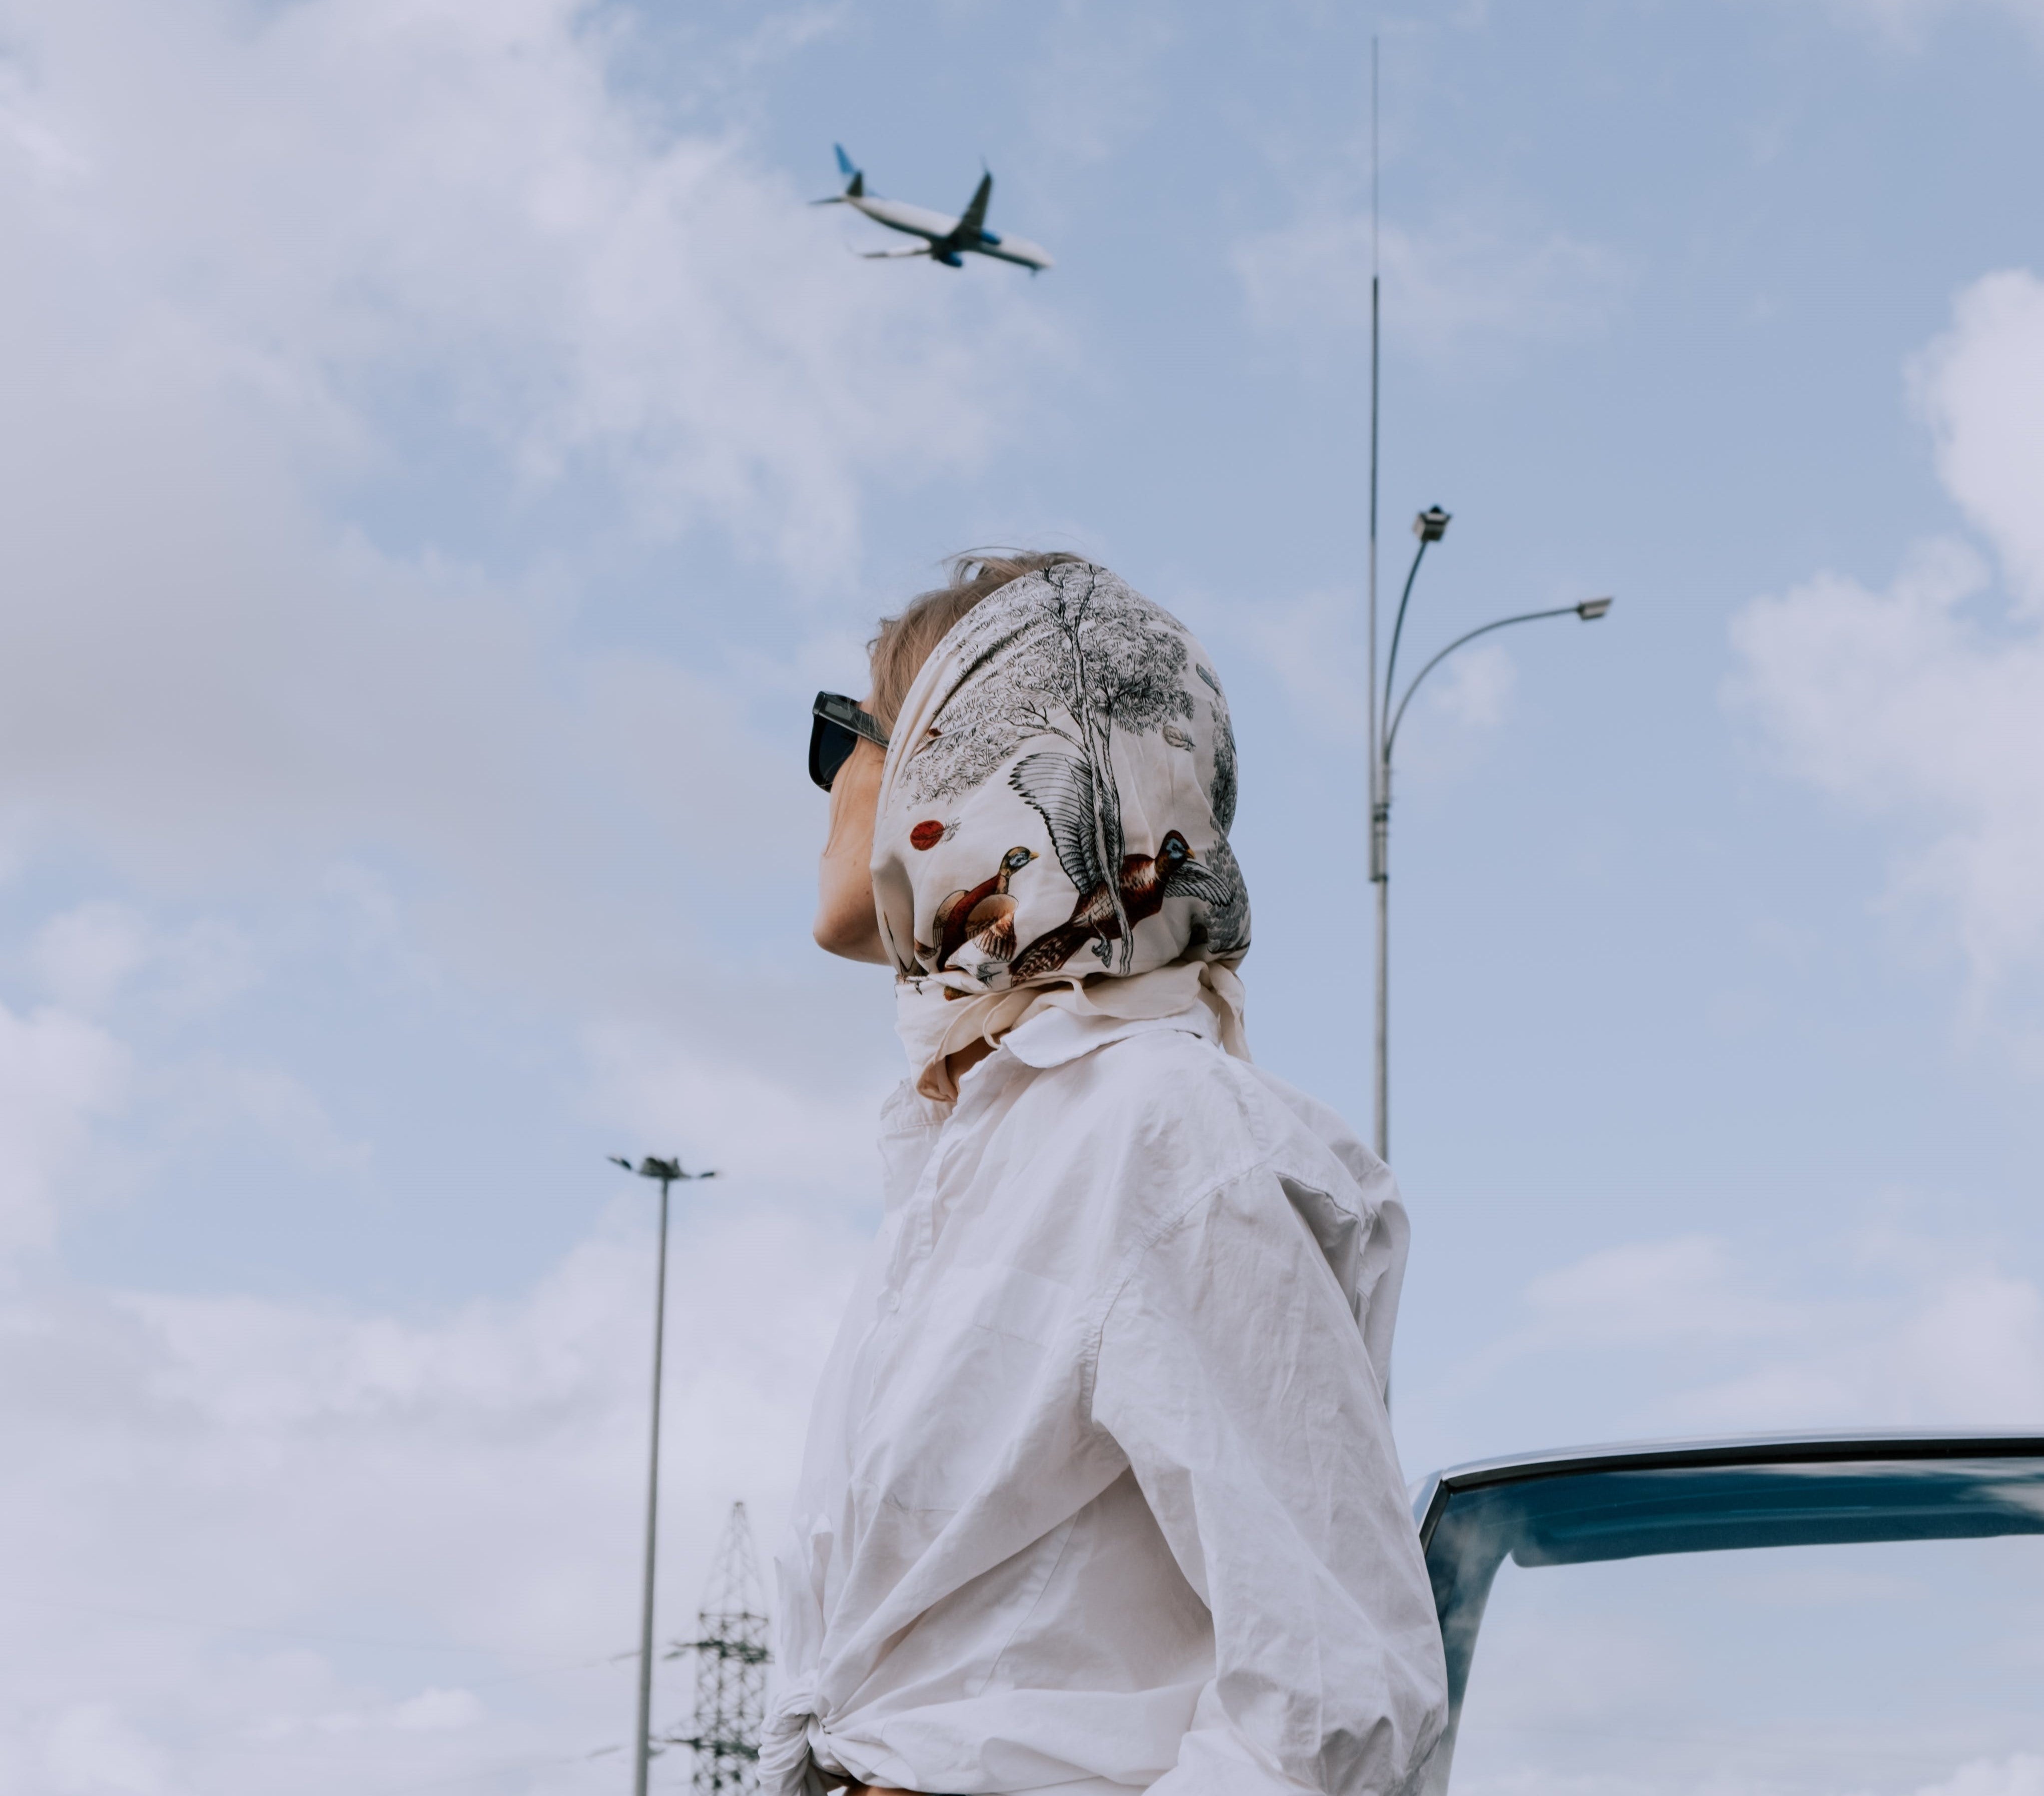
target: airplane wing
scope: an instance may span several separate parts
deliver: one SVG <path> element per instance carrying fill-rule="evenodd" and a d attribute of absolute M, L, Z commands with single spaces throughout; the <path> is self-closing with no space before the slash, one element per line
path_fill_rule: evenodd
<path fill-rule="evenodd" d="M 912 247 L 859 253 L 862 259 L 897 259 L 906 257 L 928 257 L 933 252 L 931 246 L 925 243 Z"/>
<path fill-rule="evenodd" d="M 984 175 L 973 198 L 947 240 L 954 248 L 976 248 L 980 242 L 993 184 L 993 175 L 989 172 Z"/>

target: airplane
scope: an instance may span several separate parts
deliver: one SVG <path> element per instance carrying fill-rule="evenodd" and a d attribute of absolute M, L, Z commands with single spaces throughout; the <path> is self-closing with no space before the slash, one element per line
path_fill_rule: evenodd
<path fill-rule="evenodd" d="M 952 268 L 962 267 L 962 253 L 977 253 L 1028 267 L 1032 274 L 1055 266 L 1048 252 L 1031 242 L 986 230 L 984 221 L 993 184 L 991 173 L 985 174 L 965 212 L 955 218 L 912 205 L 886 199 L 866 192 L 863 171 L 855 166 L 840 144 L 834 146 L 840 170 L 849 180 L 843 194 L 811 202 L 816 205 L 846 204 L 889 228 L 926 240 L 919 247 L 863 252 L 866 260 L 926 256 Z"/>

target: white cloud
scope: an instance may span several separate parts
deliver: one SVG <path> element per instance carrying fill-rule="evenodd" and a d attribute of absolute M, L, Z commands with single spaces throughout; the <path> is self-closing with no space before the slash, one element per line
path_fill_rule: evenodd
<path fill-rule="evenodd" d="M 1467 648 L 1445 663 L 1433 677 L 1441 683 L 1429 698 L 1446 714 L 1466 729 L 1493 729 L 1503 722 L 1516 679 L 1515 666 L 1508 652 L 1498 643 L 1489 641 Z"/>
<path fill-rule="evenodd" d="M 1996 546 L 2011 591 L 2026 610 L 2044 612 L 2044 282 L 2025 270 L 1988 275 L 1962 292 L 1955 302 L 1953 329 L 1935 340 L 1913 368 L 1913 387 L 1934 430 L 1940 477 L 1971 521 Z"/>
<path fill-rule="evenodd" d="M 750 711 L 804 660 L 805 612 L 760 618 L 759 594 L 683 590 L 678 608 L 732 616 L 728 669 L 619 650 L 578 616 L 626 538 L 720 537 L 768 591 L 854 588 L 867 486 L 970 466 L 993 428 L 1024 417 L 1047 344 L 1012 283 L 874 279 L 736 132 L 651 118 L 609 84 L 620 13 L 565 0 L 158 6 L 11 7 L 0 53 L 0 221 L 19 254 L 0 304 L 15 380 L 0 431 L 10 602 L 0 614 L 0 862 L 83 871 L 84 886 L 8 963 L 54 1002 L 0 1010 L 0 1255 L 44 1244 L 106 1160 L 170 1160 L 181 1132 L 268 1135 L 294 1171 L 368 1163 L 309 1079 L 254 1057 L 209 1013 L 242 994 L 301 1007 L 318 971 L 427 993 L 455 978 L 544 1006 L 540 1033 L 592 1044 L 593 1110 L 640 1131 L 708 1119 L 726 1179 L 678 1201 L 670 1300 L 662 1633 L 683 1633 L 728 1502 L 750 1498 L 766 1533 L 782 1514 L 810 1383 L 842 1304 L 870 1117 L 804 1093 L 782 1013 L 816 1020 L 840 999 L 801 968 L 734 965 L 720 929 L 805 871 L 818 807 L 799 782 L 799 728 L 765 742 Z M 652 1267 L 643 1203 L 517 1301 L 394 1315 L 337 1303 L 81 1289 L 29 1257 L 0 1325 L 0 1405 L 10 1418 L 0 1534 L 21 1543 L 0 1631 L 0 1790 L 213 1795 L 448 1786 L 537 1796 L 613 1786 L 629 1722 Z M 393 491 L 434 518 L 555 506 L 581 520 L 478 567 L 388 524 Z M 767 1190 L 829 1171 L 831 1200 L 790 1210 Z M 688 1667 L 661 1664 L 659 1720 L 685 1712 Z"/>
<path fill-rule="evenodd" d="M 878 284 L 836 252 L 791 184 L 717 133 L 674 133 L 614 97 L 607 64 L 633 48 L 617 17 L 581 0 L 414 6 L 314 2 L 280 10 L 28 6 L 12 23 L 6 110 L 17 131 L 67 148 L 62 179 L 35 160 L 10 184 L 15 225 L 31 229 L 55 264 L 33 290 L 117 271 L 136 298 L 120 306 L 103 290 L 61 336 L 143 372 L 142 348 L 288 426 L 292 444 L 373 460 L 388 452 L 378 425 L 399 383 L 427 382 L 433 407 L 540 481 L 587 457 L 637 484 L 649 520 L 667 525 L 711 514 L 816 571 L 853 548 L 858 466 L 876 458 L 926 470 L 975 452 L 989 426 L 987 371 L 1035 329 L 1006 288 L 969 283 Z"/>
<path fill-rule="evenodd" d="M 1738 1290 L 1733 1283 L 1735 1267 L 1727 1244 L 1715 1237 L 1692 1235 L 1658 1242 L 1627 1244 L 1598 1252 L 1572 1265 L 1538 1275 L 1526 1287 L 1537 1336 L 1544 1343 L 1642 1346 L 1714 1337 L 1746 1341 L 1780 1335 L 1788 1319 L 1781 1308 Z"/>
<path fill-rule="evenodd" d="M 259 971 L 253 948 L 243 933 L 218 918 L 203 918 L 167 934 L 142 909 L 129 902 L 89 898 L 46 919 L 32 937 L 25 960 L 25 968 L 55 1003 L 67 1010 L 98 1018 L 142 985 L 151 1003 L 175 1016 L 203 1013 L 243 991 L 256 979 Z"/>
<path fill-rule="evenodd" d="M 486 1710 L 478 1698 L 470 1690 L 432 1688 L 397 1705 L 390 1714 L 391 1725 L 401 1729 L 417 1732 L 445 1732 L 472 1727 L 482 1719 Z"/>
<path fill-rule="evenodd" d="M 1920 48 L 1935 25 L 1954 13 L 1974 10 L 2001 15 L 2044 35 L 2044 0 L 1825 0 L 1829 10 L 1839 17 L 1869 29 L 1898 47 L 1913 50 Z"/>
<path fill-rule="evenodd" d="M 472 1690 L 430 1686 L 417 1694 L 395 1702 L 305 1715 L 273 1715 L 248 1730 L 249 1738 L 267 1744 L 322 1736 L 345 1735 L 389 1730 L 415 1733 L 440 1733 L 461 1731 L 478 1726 L 488 1719 L 488 1707 Z"/>
<path fill-rule="evenodd" d="M 1386 326 L 1423 353 L 1439 356 L 1475 343 L 1549 340 L 1594 333 L 1610 318 L 1624 295 L 1627 267 L 1615 251 L 1560 231 L 1529 233 L 1523 226 L 1473 215 L 1457 217 L 1420 233 L 1386 225 L 1379 235 Z M 1309 332 L 1366 330 L 1369 323 L 1370 223 L 1367 216 L 1336 212 L 1245 239 L 1232 256 L 1253 321 L 1263 329 Z"/>
<path fill-rule="evenodd" d="M 130 875 L 208 892 L 282 878 L 302 888 L 339 863 L 405 863 L 460 921 L 436 946 L 497 975 L 601 993 L 620 965 L 700 954 L 652 876 L 610 883 L 599 896 L 626 913 L 591 923 L 584 869 L 655 849 L 657 873 L 716 860 L 730 902 L 803 865 L 813 817 L 790 745 L 760 737 L 748 702 L 774 683 L 737 642 L 728 667 L 684 671 L 667 656 L 595 651 L 578 629 L 578 602 L 628 529 L 711 532 L 817 590 L 855 586 L 859 500 L 870 482 L 953 471 L 1028 413 L 1049 343 L 1013 283 L 893 279 L 843 255 L 828 219 L 730 132 L 672 129 L 618 96 L 607 76 L 633 48 L 616 13 L 570 0 L 413 6 L 313 0 L 290 8 L 21 6 L 10 17 L 0 76 L 0 221 L 21 253 L 0 306 L 18 379 L 0 429 L 0 494 L 13 599 L 0 618 L 0 859 L 81 850 Z M 394 490 L 452 517 L 553 503 L 583 520 L 553 533 L 544 570 L 488 573 L 434 549 L 372 540 L 357 521 Z M 728 594 L 685 590 L 677 601 L 799 662 L 801 641 Z M 86 980 L 83 918 L 49 948 L 51 977 Z M 120 983 L 102 913 L 90 980 Z"/>
<path fill-rule="evenodd" d="M 1366 683 L 1362 605 L 1354 593 L 1321 591 L 1293 601 L 1268 603 L 1216 621 L 1222 629 L 1231 632 L 1276 675 L 1293 703 L 1291 708 L 1304 728 L 1324 740 L 1362 742 L 1367 737 Z"/>
<path fill-rule="evenodd" d="M 841 1193 L 866 1186 L 870 1143 L 880 1102 L 900 1075 L 901 1067 L 891 1059 L 847 1086 L 808 1082 L 785 1066 L 771 1073 L 706 1052 L 667 1029 L 614 1021 L 592 1029 L 586 1040 L 593 1088 L 587 1108 L 594 1117 L 616 1125 L 632 1139 L 664 1144 L 663 1152 L 686 1143 L 713 1167 L 743 1166 L 752 1176 Z"/>
<path fill-rule="evenodd" d="M 2044 1796 L 2044 1756 L 2019 1752 L 2004 1760 L 1978 1759 L 1961 1765 L 1949 1779 L 1922 1786 L 1916 1796 Z"/>
<path fill-rule="evenodd" d="M 147 921 L 133 906 L 94 900 L 49 919 L 37 933 L 30 950 L 30 963 L 56 1002 L 75 1010 L 97 1013 L 105 1008 L 122 984 L 148 959 L 151 946 Z"/>
<path fill-rule="evenodd" d="M 1734 621 L 1731 639 L 1742 664 L 1731 696 L 1762 725 L 1787 771 L 1866 813 L 1897 819 L 1912 839 L 1896 860 L 1897 893 L 1935 905 L 1973 967 L 1977 998 L 2044 957 L 2044 286 L 2027 275 L 1989 276 L 1959 296 L 1953 328 L 1915 366 L 1915 391 L 1937 433 L 1939 468 L 1950 490 L 1991 541 L 2019 603 L 1998 621 L 1973 602 L 1987 585 L 1987 569 L 1970 548 L 1945 540 L 1920 544 L 1886 592 L 1824 573 L 1782 596 L 1754 601 Z"/>
<path fill-rule="evenodd" d="M 1853 1317 L 1843 1306 L 1809 1306 L 1813 1324 L 1744 1371 L 1675 1397 L 1669 1409 L 1690 1426 L 1714 1429 L 1888 1427 L 2035 1426 L 2044 1422 L 2044 1301 L 2034 1283 L 1988 1266 L 1926 1279 L 1904 1299 Z"/>
<path fill-rule="evenodd" d="M 1233 612 L 1215 621 L 1212 631 L 1237 639 L 1275 675 L 1293 702 L 1293 712 L 1306 730 L 1327 741 L 1359 744 L 1367 734 L 1364 607 L 1354 593 L 1322 591 Z M 1442 760 L 1438 737 L 1430 751 L 1415 728 L 1424 713 L 1447 721 L 1464 736 L 1495 729 L 1504 722 L 1516 679 L 1515 663 L 1501 644 L 1481 642 L 1460 651 L 1432 673 L 1399 736 L 1400 763 L 1422 766 Z M 1439 641 L 1416 650 L 1410 635 L 1400 651 L 1400 683 L 1403 692 Z"/>
<path fill-rule="evenodd" d="M 1705 1234 L 1621 1244 L 1535 1276 L 1525 1286 L 1526 1324 L 1473 1355 L 1462 1382 L 1486 1386 L 1538 1366 L 1554 1440 L 1586 1436 L 2044 1425 L 2044 1298 L 2035 1283 L 1959 1245 L 1879 1233 L 1827 1248 L 1827 1294 L 1812 1271 Z M 1592 1371 L 1583 1375 L 1565 1370 L 1576 1356 Z"/>
<path fill-rule="evenodd" d="M 165 1775 L 161 1756 L 110 1704 L 87 1702 L 66 1706 L 50 1728 L 44 1754 L 44 1768 L 57 1791 L 90 1796 L 116 1792 L 119 1796 L 152 1796 L 175 1788 Z"/>
<path fill-rule="evenodd" d="M 0 37 L 0 224 L 18 252 L 0 307 L 14 379 L 0 425 L 0 524 L 8 544 L 10 596 L 0 625 L 0 866 L 83 867 L 86 895 L 47 923 L 25 965 L 68 1015 L 94 1017 L 143 1002 L 190 1018 L 264 979 L 282 993 L 349 920 L 384 963 L 421 990 L 448 981 L 551 1009 L 560 1036 L 594 1040 L 657 1008 L 682 1048 L 746 1060 L 793 1102 L 771 1034 L 747 1024 L 814 981 L 815 952 L 793 924 L 758 951 L 800 966 L 734 965 L 731 941 L 760 940 L 809 876 L 820 806 L 799 775 L 807 631 L 839 643 L 843 619 L 817 603 L 858 590 L 859 508 L 874 483 L 953 476 L 1032 413 L 1058 348 L 1015 282 L 871 267 L 843 254 L 836 222 L 721 117 L 745 113 L 744 71 L 835 25 L 828 9 L 769 21 L 728 52 L 690 38 L 676 121 L 640 98 L 633 13 L 584 0 L 309 0 L 286 8 L 20 1 Z M 716 552 L 674 556 L 663 613 L 718 647 L 654 650 L 609 588 L 620 561 L 639 583 L 678 532 Z M 313 1142 L 320 1119 L 273 1075 L 226 1053 L 209 1093 Z M 559 521 L 520 536 L 527 509 Z"/>
<path fill-rule="evenodd" d="M 302 1079 L 277 1067 L 237 1064 L 213 1056 L 156 1070 L 149 1082 L 158 1105 L 171 1114 L 170 1134 L 177 1140 L 208 1132 L 249 1140 L 259 1136 L 286 1149 L 294 1172 L 362 1171 L 371 1160 L 369 1144 L 345 1138 L 314 1090 Z"/>
<path fill-rule="evenodd" d="M 130 1074 L 129 1055 L 120 1044 L 98 1026 L 60 1009 L 47 1006 L 21 1017 L 0 1005 L 0 1266 L 14 1252 L 50 1241 L 57 1216 L 60 1188 L 87 1152 L 93 1121 L 117 1110 L 125 1096 Z"/>
<path fill-rule="evenodd" d="M 0 1398 L 10 1417 L 9 1476 L 0 1482 L 0 1533 L 34 1545 L 10 1572 L 0 1655 L 0 1789 L 256 1794 L 286 1786 L 315 1796 L 459 1777 L 476 1790 L 577 1791 L 609 1787 L 617 1763 L 586 1756 L 628 1734 L 644 1483 L 652 1248 L 643 1209 L 586 1242 L 525 1297 L 423 1319 L 234 1298 L 109 1297 L 51 1287 L 17 1302 L 0 1338 Z M 670 1267 L 661 1637 L 686 1636 L 728 1504 L 745 1497 L 770 1531 L 783 1512 L 809 1388 L 843 1302 L 850 1243 L 840 1228 L 765 1206 L 736 1179 L 705 1201 L 679 1203 Z M 684 1718 L 688 1667 L 662 1663 L 658 1721 Z"/>
<path fill-rule="evenodd" d="M 1146 131 L 1160 111 L 1156 67 L 1174 39 L 1179 22 L 1166 7 L 1128 3 L 1108 10 L 1064 0 L 1046 22 L 1044 55 L 1032 74 L 1029 121 L 1039 156 L 1081 168 L 1101 163 Z"/>

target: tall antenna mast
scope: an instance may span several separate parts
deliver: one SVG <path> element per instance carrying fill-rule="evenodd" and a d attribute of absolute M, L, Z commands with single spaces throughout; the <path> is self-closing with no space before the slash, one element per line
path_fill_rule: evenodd
<path fill-rule="evenodd" d="M 1370 763 L 1370 797 L 1374 809 L 1377 797 L 1377 618 L 1379 420 L 1379 340 L 1380 337 L 1379 253 L 1378 39 L 1373 34 L 1371 62 L 1370 137 L 1371 158 L 1371 237 L 1368 606 L 1369 702 Z M 1373 848 L 1372 877 L 1375 877 L 1375 855 Z"/>
<path fill-rule="evenodd" d="M 1368 744 L 1370 760 L 1370 879 L 1377 887 L 1377 916 L 1374 1075 L 1374 1137 L 1380 1156 L 1385 1151 L 1388 1104 L 1385 996 L 1388 967 L 1385 921 L 1385 844 L 1389 795 L 1379 729 L 1377 679 L 1377 571 L 1380 353 L 1379 218 L 1380 215 L 1379 87 L 1379 38 L 1373 33 L 1371 51 L 1370 136 L 1371 163 L 1371 240 L 1368 588 Z"/>

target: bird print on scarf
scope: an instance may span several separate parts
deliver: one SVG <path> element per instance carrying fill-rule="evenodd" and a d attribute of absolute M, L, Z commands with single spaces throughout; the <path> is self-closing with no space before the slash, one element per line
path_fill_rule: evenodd
<path fill-rule="evenodd" d="M 1012 960 L 1010 979 L 1018 983 L 1057 971 L 1085 943 L 1106 965 L 1112 943 L 1160 910 L 1166 897 L 1187 895 L 1215 908 L 1228 905 L 1235 896 L 1232 884 L 1201 866 L 1181 832 L 1167 830 L 1155 855 L 1124 855 L 1112 890 L 1102 867 L 1092 775 L 1083 761 L 1055 750 L 1028 755 L 1011 770 L 1009 783 L 1043 819 L 1060 863 L 1079 895 L 1069 920 L 1035 938 Z"/>
<path fill-rule="evenodd" d="M 1006 961 L 1014 955 L 1016 900 L 1009 893 L 1009 883 L 1012 876 L 1039 857 L 1027 846 L 1017 846 L 1007 851 L 995 875 L 974 886 L 954 891 L 938 906 L 935 918 L 939 936 L 932 971 L 940 971 L 970 940 L 993 960 Z"/>

